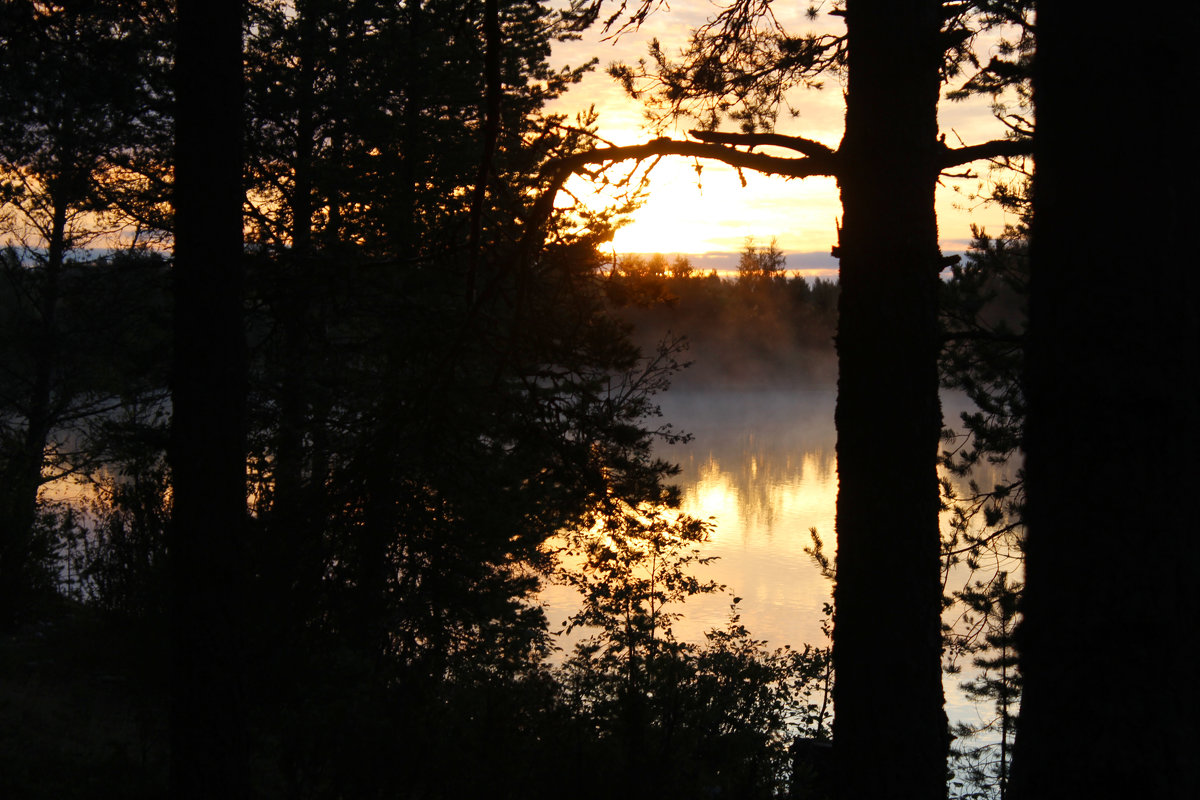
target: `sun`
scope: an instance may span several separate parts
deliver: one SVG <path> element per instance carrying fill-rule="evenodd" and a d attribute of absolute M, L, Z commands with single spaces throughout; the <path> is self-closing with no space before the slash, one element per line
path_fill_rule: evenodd
<path fill-rule="evenodd" d="M 745 186 L 735 170 L 717 162 L 702 163 L 698 171 L 694 162 L 681 158 L 664 158 L 650 172 L 647 199 L 615 233 L 611 247 L 618 253 L 739 253 L 748 236 L 762 242 L 777 239 L 781 248 L 789 250 L 828 250 L 828 238 L 835 229 L 836 193 L 823 179 L 810 179 L 802 184 L 745 173 Z M 610 197 L 579 176 L 566 184 L 571 195 L 595 210 L 612 202 Z"/>
<path fill-rule="evenodd" d="M 706 187 L 698 182 L 694 168 L 682 159 L 663 159 L 650 174 L 646 199 L 632 214 L 630 219 L 615 232 L 611 247 L 618 253 L 694 253 L 723 249 L 719 235 L 728 225 L 728 216 L 721 216 L 728 208 L 723 209 Z M 576 175 L 565 186 L 569 196 L 596 210 L 613 204 L 613 193 Z M 624 176 L 630 168 L 613 167 L 613 179 Z"/>
<path fill-rule="evenodd" d="M 680 158 L 658 164 L 651 176 L 649 196 L 645 204 L 634 212 L 633 220 L 618 230 L 613 239 L 613 248 L 619 253 L 695 253 L 727 249 L 723 243 L 730 225 L 728 204 L 723 210 L 714 193 L 706 190 L 692 167 Z"/>

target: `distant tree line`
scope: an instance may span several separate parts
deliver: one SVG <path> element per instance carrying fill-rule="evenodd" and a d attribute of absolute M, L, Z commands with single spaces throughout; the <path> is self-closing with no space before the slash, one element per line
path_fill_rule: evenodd
<path fill-rule="evenodd" d="M 633 325 L 633 339 L 643 345 L 682 337 L 688 348 L 684 356 L 689 366 L 675 378 L 674 385 L 680 389 L 723 386 L 754 387 L 831 383 L 835 376 L 833 341 L 837 323 L 838 283 L 833 279 L 809 278 L 786 270 L 786 258 L 773 241 L 764 247 L 749 239 L 740 255 L 737 275 L 723 278 L 713 270 L 704 275 L 693 268 L 687 256 L 623 255 L 607 268 L 606 294 L 617 307 L 619 317 Z"/>

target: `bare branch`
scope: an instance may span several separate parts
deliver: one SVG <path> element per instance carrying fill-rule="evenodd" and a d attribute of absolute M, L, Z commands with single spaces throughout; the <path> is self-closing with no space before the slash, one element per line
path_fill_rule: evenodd
<path fill-rule="evenodd" d="M 962 165 L 979 160 L 1008 157 L 1027 156 L 1032 154 L 1033 144 L 1031 140 L 1014 140 L 1002 139 L 959 148 L 950 148 L 943 146 L 944 150 L 939 165 L 941 170 Z"/>
<path fill-rule="evenodd" d="M 713 131 L 690 130 L 688 134 L 702 142 L 738 146 L 754 147 L 759 146 L 772 146 L 790 149 L 811 157 L 834 159 L 837 151 L 817 141 L 805 138 L 772 133 L 733 133 Z"/>
<path fill-rule="evenodd" d="M 558 168 L 573 173 L 589 165 L 614 163 L 629 160 L 644 160 L 651 157 L 673 155 L 701 158 L 719 161 L 731 166 L 749 169 L 767 174 L 791 177 L 836 176 L 835 154 L 827 148 L 819 157 L 810 155 L 800 158 L 786 158 L 742 151 L 728 145 L 705 142 L 695 142 L 665 138 L 659 138 L 643 144 L 619 147 L 598 148 L 571 155 L 557 162 Z"/>
<path fill-rule="evenodd" d="M 836 154 L 832 152 L 817 157 L 809 155 L 799 158 L 787 158 L 747 152 L 722 144 L 659 138 L 643 144 L 626 146 L 595 148 L 564 157 L 549 164 L 549 182 L 527 218 L 527 226 L 522 247 L 523 260 L 528 261 L 541 244 L 544 226 L 553 213 L 556 197 L 570 175 L 589 171 L 588 167 L 598 165 L 602 169 L 622 161 L 642 161 L 671 155 L 716 160 L 739 169 L 745 168 L 766 174 L 795 178 L 819 176 L 836 176 Z"/>

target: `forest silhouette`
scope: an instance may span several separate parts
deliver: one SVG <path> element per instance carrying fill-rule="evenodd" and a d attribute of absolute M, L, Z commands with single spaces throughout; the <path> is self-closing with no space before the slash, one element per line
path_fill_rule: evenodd
<path fill-rule="evenodd" d="M 739 258 L 739 274 L 722 279 L 716 272 L 698 273 L 684 255 L 671 260 L 661 254 L 621 256 L 605 270 L 605 292 L 617 315 L 631 326 L 632 341 L 647 353 L 661 342 L 681 339 L 687 345 L 681 356 L 688 366 L 673 377 L 671 386 L 678 390 L 724 386 L 751 388 L 833 384 L 836 379 L 836 360 L 833 346 L 837 320 L 838 287 L 836 281 L 787 273 L 785 257 L 773 244 L 761 246 L 749 239 Z M 775 265 L 765 269 L 758 263 L 764 254 L 775 260 Z"/>
<path fill-rule="evenodd" d="M 1115 95 L 1168 142 L 1190 134 L 1162 75 L 1188 77 L 1196 12 L 1174 4 L 1107 82 L 1085 73 L 1092 47 L 1122 48 L 1124 35 L 1082 2 L 1032 5 L 1031 1 L 851 0 L 811 11 L 844 18 L 844 35 L 784 31 L 765 2 L 722 7 L 676 56 L 655 42 L 646 61 L 609 70 L 659 120 L 695 122 L 689 137 L 618 147 L 597 138 L 595 115 L 547 112 L 594 64 L 559 68 L 550 47 L 592 26 L 627 32 L 665 4 L 578 2 L 561 11 L 539 0 L 428 0 L 421 2 L 70 0 L 0 6 L 0 442 L 0 795 L 19 797 L 946 797 L 950 741 L 941 686 L 944 656 L 972 656 L 985 672 L 974 688 L 1000 715 L 1000 750 L 963 751 L 979 792 L 1001 797 L 1188 796 L 1199 737 L 1192 660 L 1199 563 L 1186 496 L 1195 477 L 1197 393 L 1185 391 L 1200 333 L 1185 232 L 1194 206 L 1171 148 L 1117 151 L 1096 170 L 1108 127 L 1098 111 Z M 657 415 L 656 397 L 674 382 L 833 380 L 838 383 L 838 553 L 812 556 L 835 582 L 831 642 L 771 650 L 742 625 L 734 598 L 728 623 L 695 644 L 671 633 L 688 597 L 722 590 L 702 577 L 708 523 L 677 513 L 676 471 L 654 448 L 685 436 Z M 605 258 L 601 247 L 637 205 L 637 185 L 606 210 L 561 204 L 569 176 L 603 179 L 611 165 L 680 155 L 790 178 L 836 176 L 842 198 L 837 283 L 789 277 L 776 246 L 748 243 L 736 281 L 691 274 L 685 260 Z M 940 175 L 983 160 L 1017 166 L 1031 153 L 1038 167 L 993 192 L 1030 226 L 977 239 L 965 262 L 941 255 L 933 197 Z M 836 147 L 773 130 L 793 92 L 836 75 L 845 90 L 846 134 Z M 937 125 L 941 97 L 1017 95 L 1006 139 L 951 148 Z M 537 593 L 551 579 L 580 589 L 579 643 L 558 656 Z M 1013 482 L 957 497 L 937 472 L 1025 458 Z M 1127 252 L 1090 232 L 1116 205 L 1154 276 L 1129 291 Z M 938 391 L 963 389 L 980 410 L 944 434 Z M 987 548 L 1003 548 L 1029 575 L 979 572 Z M 971 638 L 943 626 L 947 607 L 975 621 Z M 1094 744 L 1105 730 L 1120 731 L 1120 753 Z M 1137 551 L 1118 580 L 1106 559 Z M 972 575 L 961 591 L 945 582 L 956 565 Z"/>

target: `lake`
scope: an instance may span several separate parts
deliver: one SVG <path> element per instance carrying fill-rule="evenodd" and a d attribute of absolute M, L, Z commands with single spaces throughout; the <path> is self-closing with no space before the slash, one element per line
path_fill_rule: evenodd
<path fill-rule="evenodd" d="M 743 622 L 755 638 L 766 640 L 773 647 L 826 643 L 821 631 L 823 605 L 831 600 L 831 587 L 804 549 L 811 546 L 810 528 L 816 528 L 832 558 L 836 545 L 834 530 L 837 489 L 834 414 L 837 388 L 827 383 L 809 387 L 701 389 L 672 390 L 659 397 L 665 420 L 694 436 L 690 443 L 659 447 L 659 455 L 681 465 L 681 473 L 675 480 L 682 492 L 682 511 L 701 518 L 713 518 L 714 527 L 703 553 L 719 558 L 699 574 L 727 585 L 730 594 L 695 597 L 684 607 L 685 617 L 675 625 L 676 635 L 687 641 L 702 641 L 704 632 L 727 621 L 731 594 L 742 598 L 739 609 Z M 978 711 L 957 686 L 968 674 L 946 676 L 947 709 L 953 721 L 975 721 Z M 544 595 L 553 628 L 574 608 L 572 592 L 555 586 Z M 961 411 L 972 407 L 962 394 L 943 395 L 944 419 L 953 428 Z M 984 485 L 999 477 L 998 469 L 979 476 Z"/>
<path fill-rule="evenodd" d="M 832 388 L 668 392 L 662 397 L 663 416 L 694 436 L 690 443 L 661 448 L 661 454 L 681 466 L 682 509 L 693 516 L 712 519 L 714 525 L 706 553 L 719 558 L 705 572 L 742 599 L 738 609 L 750 632 L 775 646 L 821 643 L 822 606 L 829 601 L 831 587 L 804 549 L 812 544 L 809 530 L 815 527 L 831 554 L 834 548 L 834 523 L 837 483 L 833 415 L 836 391 Z M 705 630 L 722 624 L 728 616 L 729 597 L 711 596 L 693 600 L 678 632 L 686 639 L 701 638 Z"/>
<path fill-rule="evenodd" d="M 728 593 L 695 597 L 686 604 L 684 617 L 674 628 L 681 640 L 702 641 L 705 631 L 725 624 L 733 595 L 743 598 L 738 606 L 743 622 L 756 638 L 767 640 L 772 646 L 822 644 L 822 606 L 830 600 L 830 586 L 804 549 L 812 544 L 809 529 L 816 526 L 831 555 L 837 485 L 833 415 L 836 390 L 832 386 L 807 389 L 718 389 L 670 391 L 659 397 L 664 420 L 694 436 L 688 444 L 662 445 L 657 454 L 680 465 L 682 472 L 673 480 L 682 490 L 682 511 L 714 523 L 703 553 L 718 559 L 697 574 L 726 585 Z M 553 627 L 574 608 L 572 591 L 554 586 L 544 595 Z"/>

